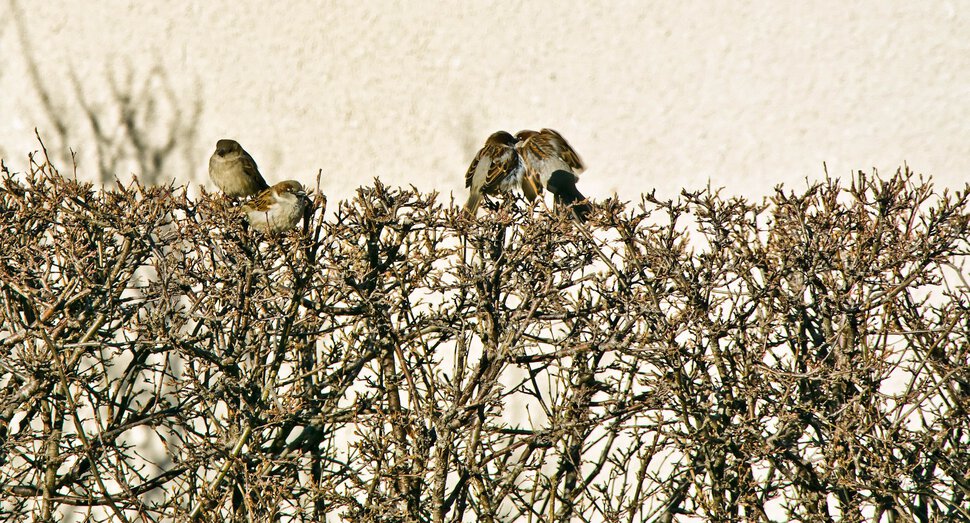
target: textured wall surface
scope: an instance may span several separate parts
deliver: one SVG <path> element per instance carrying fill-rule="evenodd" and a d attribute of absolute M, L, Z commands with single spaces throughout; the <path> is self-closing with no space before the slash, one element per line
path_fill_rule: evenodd
<path fill-rule="evenodd" d="M 464 198 L 463 174 L 475 151 L 493 130 L 552 127 L 564 134 L 590 165 L 581 186 L 594 198 L 618 192 L 625 200 L 655 188 L 660 196 L 674 196 L 681 187 L 724 186 L 732 193 L 762 196 L 778 183 L 795 184 L 822 176 L 823 161 L 832 175 L 844 177 L 856 169 L 894 170 L 904 163 L 948 186 L 961 187 L 970 174 L 970 1 L 753 2 L 579 1 L 496 2 L 376 1 L 269 3 L 256 0 L 159 2 L 1 1 L 0 39 L 0 153 L 12 167 L 23 166 L 26 152 L 37 148 L 32 128 L 50 126 L 39 107 L 36 85 L 27 78 L 27 56 L 32 56 L 58 110 L 83 126 L 70 78 L 77 76 L 91 104 L 108 103 L 107 77 L 130 65 L 136 77 L 157 66 L 185 108 L 201 100 L 197 132 L 189 148 L 197 161 L 171 175 L 180 182 L 205 182 L 206 161 L 218 137 L 235 137 L 253 154 L 268 180 L 295 178 L 309 183 L 322 168 L 324 188 L 333 197 L 343 197 L 376 175 L 391 184 L 411 184 Z M 90 144 L 79 139 L 70 145 L 78 151 L 81 176 L 92 169 Z"/>

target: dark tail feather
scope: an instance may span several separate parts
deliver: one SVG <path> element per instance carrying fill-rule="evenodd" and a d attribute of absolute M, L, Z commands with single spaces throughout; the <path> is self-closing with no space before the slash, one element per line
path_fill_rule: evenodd
<path fill-rule="evenodd" d="M 557 170 L 552 173 L 547 183 L 547 187 L 555 196 L 556 202 L 570 208 L 576 217 L 581 222 L 585 222 L 592 209 L 588 201 L 576 188 L 576 182 L 578 179 L 575 174 L 564 170 Z"/>

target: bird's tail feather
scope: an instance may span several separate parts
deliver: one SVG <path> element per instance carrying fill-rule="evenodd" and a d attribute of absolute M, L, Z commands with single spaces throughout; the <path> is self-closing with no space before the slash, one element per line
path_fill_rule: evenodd
<path fill-rule="evenodd" d="M 473 190 L 470 194 L 468 199 L 464 207 L 466 213 L 470 216 L 474 217 L 477 213 L 477 211 L 482 199 L 481 193 Z"/>

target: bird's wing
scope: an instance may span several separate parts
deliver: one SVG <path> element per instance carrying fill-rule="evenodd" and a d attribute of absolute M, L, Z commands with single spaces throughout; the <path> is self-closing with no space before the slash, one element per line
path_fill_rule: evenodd
<path fill-rule="evenodd" d="M 255 196 L 248 202 L 242 206 L 246 211 L 267 212 L 275 201 L 272 188 L 270 188 L 261 192 Z"/>
<path fill-rule="evenodd" d="M 469 167 L 465 177 L 467 188 L 472 188 L 479 191 L 486 192 L 500 183 L 510 174 L 520 167 L 518 155 L 512 147 L 501 147 L 486 145 L 479 152 Z"/>
<path fill-rule="evenodd" d="M 266 189 L 268 186 L 259 171 L 256 162 L 248 152 L 243 151 L 240 156 L 240 160 L 243 171 L 246 175 L 246 176 L 255 181 L 259 185 L 261 189 Z"/>
<path fill-rule="evenodd" d="M 585 170 L 585 166 L 581 158 L 565 139 L 557 131 L 550 129 L 542 129 L 541 133 L 549 136 L 550 140 L 555 141 L 558 147 L 560 156 L 567 165 L 571 168 L 574 173 L 578 174 Z"/>
<path fill-rule="evenodd" d="M 508 176 L 521 167 L 518 154 L 512 147 L 500 147 L 490 148 L 489 156 L 491 157 L 491 163 L 487 172 L 485 183 L 485 187 L 494 187 L 502 182 Z"/>
<path fill-rule="evenodd" d="M 465 187 L 468 188 L 472 187 L 472 184 L 474 180 L 475 173 L 484 153 L 485 153 L 485 148 L 481 148 L 471 163 L 466 173 L 465 178 Z"/>

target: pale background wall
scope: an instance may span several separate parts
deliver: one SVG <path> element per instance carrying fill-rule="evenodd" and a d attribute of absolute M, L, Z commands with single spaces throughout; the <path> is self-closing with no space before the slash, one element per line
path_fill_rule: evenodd
<path fill-rule="evenodd" d="M 26 73 L 23 43 L 27 42 L 61 114 L 77 117 L 68 74 L 74 70 L 92 99 L 106 100 L 105 77 L 129 62 L 138 75 L 158 64 L 187 108 L 198 98 L 203 105 L 186 164 L 170 173 L 180 182 L 204 182 L 207 158 L 219 137 L 235 137 L 253 154 L 267 178 L 312 181 L 318 168 L 324 171 L 323 189 L 333 198 L 345 196 L 377 175 L 390 184 L 413 184 L 464 198 L 463 174 L 476 150 L 492 130 L 551 127 L 564 134 L 590 165 L 581 186 L 589 196 L 604 197 L 618 191 L 625 200 L 655 188 L 663 197 L 711 183 L 738 195 L 764 195 L 778 182 L 801 187 L 804 178 L 819 179 L 825 161 L 831 174 L 844 177 L 855 169 L 893 171 L 904 162 L 949 187 L 963 187 L 970 169 L 970 1 L 677 2 L 654 0 L 630 1 L 437 2 L 429 1 L 264 2 L 259 0 L 227 0 L 166 2 L 1 0 L 0 11 L 0 152 L 9 166 L 23 167 L 26 153 L 37 148 L 32 128 L 48 126 Z M 89 142 L 76 139 L 82 177 L 94 170 Z M 23 13 L 23 38 L 12 21 L 16 12 Z"/>

